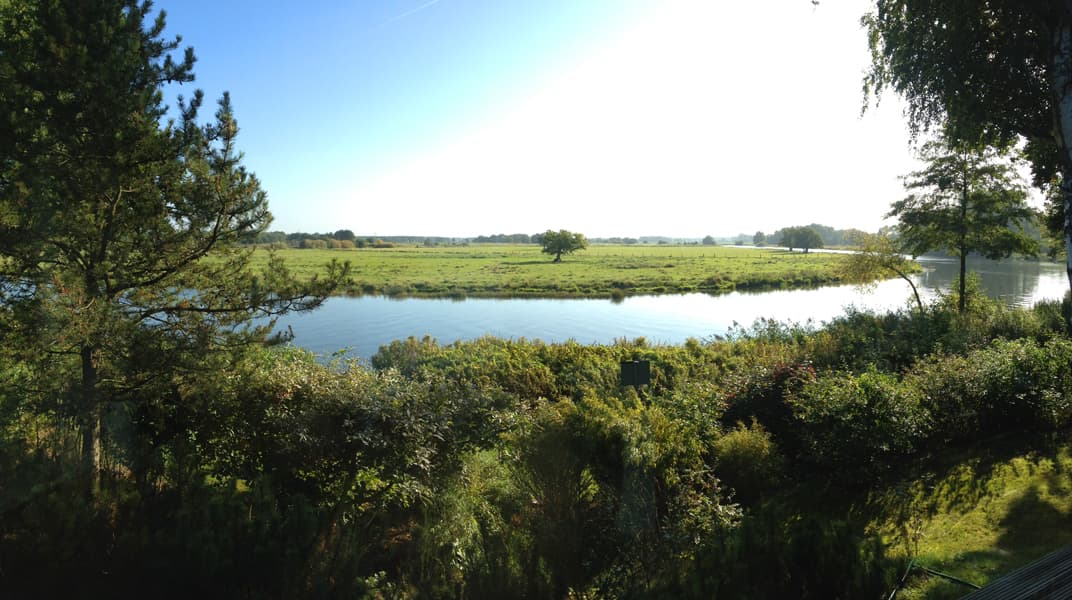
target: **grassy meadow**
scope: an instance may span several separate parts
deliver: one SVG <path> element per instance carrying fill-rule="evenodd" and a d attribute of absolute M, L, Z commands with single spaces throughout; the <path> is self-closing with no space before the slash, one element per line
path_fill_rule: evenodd
<path fill-rule="evenodd" d="M 352 262 L 354 272 L 342 293 L 404 296 L 600 297 L 617 295 L 731 291 L 735 289 L 754 289 L 803 287 L 840 282 L 836 269 L 843 257 L 837 254 L 790 252 L 784 249 L 754 249 L 706 246 L 655 246 L 595 245 L 555 263 L 535 245 L 474 245 L 468 246 L 343 249 L 285 249 L 276 251 L 294 273 L 307 278 L 323 269 L 323 265 L 333 259 Z M 259 250 L 254 253 L 253 268 L 266 263 L 268 252 Z"/>
<path fill-rule="evenodd" d="M 891 554 L 905 561 L 912 555 L 918 563 L 981 586 L 1072 541 L 1072 449 L 1064 432 L 1050 435 L 1006 436 L 946 454 L 932 465 L 869 499 L 868 506 L 879 514 L 871 526 L 890 544 Z M 971 589 L 943 578 L 916 573 L 897 597 L 906 600 L 921 599 L 940 600 L 960 598 Z"/>

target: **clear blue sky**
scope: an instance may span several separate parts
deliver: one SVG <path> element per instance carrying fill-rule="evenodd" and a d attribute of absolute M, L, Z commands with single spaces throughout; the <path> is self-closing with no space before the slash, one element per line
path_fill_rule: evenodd
<path fill-rule="evenodd" d="M 815 7 L 805 0 L 722 2 L 707 0 L 407 0 L 323 2 L 167 0 L 155 5 L 168 13 L 167 35 L 179 34 L 198 56 L 195 84 L 211 101 L 230 90 L 240 127 L 239 147 L 268 192 L 276 230 L 328 231 L 347 227 L 362 235 L 471 235 L 567 228 L 595 236 L 736 234 L 816 221 L 839 227 L 877 228 L 890 202 L 903 196 L 898 176 L 913 168 L 899 106 L 893 97 L 861 118 L 861 76 L 867 62 L 866 39 L 857 22 L 870 5 L 866 0 L 828 1 Z"/>

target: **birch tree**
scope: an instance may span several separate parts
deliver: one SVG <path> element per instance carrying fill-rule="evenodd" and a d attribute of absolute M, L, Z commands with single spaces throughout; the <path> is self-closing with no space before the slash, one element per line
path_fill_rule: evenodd
<path fill-rule="evenodd" d="M 1001 145 L 1023 140 L 1037 186 L 1059 185 L 1062 235 L 1067 252 L 1067 274 L 1072 289 L 1072 0 L 876 0 L 873 11 L 861 20 L 868 32 L 873 61 L 864 81 L 865 97 L 876 100 L 885 89 L 891 89 L 905 100 L 907 116 L 914 134 L 940 126 L 946 128 L 954 141 L 991 141 Z"/>

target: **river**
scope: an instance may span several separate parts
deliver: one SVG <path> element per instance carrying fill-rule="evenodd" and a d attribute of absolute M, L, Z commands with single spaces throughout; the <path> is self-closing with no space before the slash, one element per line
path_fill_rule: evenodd
<path fill-rule="evenodd" d="M 612 343 L 615 339 L 644 337 L 651 343 L 679 344 L 690 338 L 702 339 L 726 333 L 735 323 L 746 326 L 763 317 L 784 321 L 821 323 L 844 313 L 846 306 L 882 311 L 908 306 L 912 292 L 904 280 L 892 279 L 879 283 L 870 294 L 852 286 L 833 286 L 801 290 L 645 296 L 628 297 L 617 302 L 606 299 L 393 299 L 379 296 L 330 298 L 317 311 L 286 316 L 278 321 L 279 328 L 291 327 L 295 335 L 294 344 L 325 356 L 341 350 L 348 356 L 369 359 L 382 345 L 394 340 L 429 335 L 444 344 L 487 335 L 509 338 L 539 339 L 548 342 Z M 1069 288 L 1063 264 L 1029 261 L 991 261 L 969 260 L 969 270 L 979 274 L 986 294 L 1017 306 L 1029 306 L 1041 300 L 1062 298 Z M 958 272 L 955 259 L 920 258 L 925 271 L 916 277 L 924 302 L 949 289 Z"/>

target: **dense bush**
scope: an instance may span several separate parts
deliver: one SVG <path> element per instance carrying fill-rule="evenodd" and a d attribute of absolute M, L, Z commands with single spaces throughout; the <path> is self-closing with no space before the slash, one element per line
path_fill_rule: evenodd
<path fill-rule="evenodd" d="M 927 451 L 1008 431 L 1064 428 L 1072 424 L 1072 349 L 1056 303 L 1018 312 L 983 304 L 962 316 L 941 309 L 880 315 L 853 312 L 823 328 L 762 322 L 720 340 L 661 347 L 641 339 L 600 346 L 486 338 L 442 346 L 430 339 L 397 341 L 380 349 L 368 369 L 356 363 L 321 364 L 305 353 L 285 348 L 260 350 L 146 382 L 139 390 L 116 390 L 108 406 L 108 470 L 99 502 L 86 504 L 76 474 L 79 438 L 66 406 L 65 362 L 34 365 L 4 361 L 0 373 L 10 384 L 0 389 L 0 583 L 16 597 L 69 594 L 74 581 L 85 594 L 180 596 L 211 593 L 248 597 L 567 597 L 871 597 L 889 581 L 883 546 L 832 506 L 805 506 L 795 494 L 816 482 L 838 482 L 848 495 Z M 652 384 L 636 389 L 619 385 L 620 361 L 650 360 Z"/>
<path fill-rule="evenodd" d="M 307 249 L 326 249 L 328 246 L 328 241 L 323 239 L 315 239 L 310 238 L 304 239 L 300 242 L 300 248 Z"/>
<path fill-rule="evenodd" d="M 783 476 L 784 460 L 776 445 L 763 427 L 754 419 L 749 427 L 738 421 L 736 427 L 718 438 L 714 443 L 713 448 L 716 461 L 716 472 L 721 482 L 733 491 L 733 500 L 747 506 L 754 505 L 773 492 Z"/>
<path fill-rule="evenodd" d="M 805 385 L 816 378 L 817 374 L 810 362 L 801 358 L 791 348 L 782 348 L 772 355 L 753 357 L 753 362 L 734 371 L 728 375 L 724 384 L 725 391 L 724 400 L 726 408 L 722 421 L 728 428 L 738 422 L 758 421 L 766 430 L 770 431 L 787 454 L 796 454 L 799 449 L 799 442 L 793 410 L 788 399 Z"/>
<path fill-rule="evenodd" d="M 933 351 L 952 330 L 955 315 L 947 311 L 929 311 L 922 313 L 912 310 L 903 310 L 880 314 L 850 309 L 843 316 L 833 319 L 826 327 L 810 336 L 804 344 L 817 367 L 860 371 L 873 367 L 883 371 L 898 371 L 908 367 L 919 358 Z"/>
<path fill-rule="evenodd" d="M 5 538 L 0 547 L 5 567 L 18 566 L 23 581 L 49 580 L 62 587 L 76 580 L 87 589 L 108 587 L 108 573 L 126 583 L 142 581 L 138 595 L 181 596 L 210 589 L 216 594 L 273 597 L 359 595 L 370 587 L 403 582 L 403 567 L 413 559 L 412 523 L 421 508 L 458 472 L 460 456 L 495 440 L 502 426 L 495 397 L 442 394 L 435 382 L 417 383 L 392 372 L 372 373 L 354 365 L 321 366 L 304 352 L 274 351 L 251 357 L 226 376 L 175 381 L 177 412 L 157 414 L 151 421 L 134 420 L 130 427 L 153 427 L 153 445 L 163 458 L 164 466 L 144 487 L 137 471 L 128 478 L 114 473 L 101 506 L 86 505 L 58 468 L 59 485 L 34 491 L 30 501 L 4 508 Z"/>
<path fill-rule="evenodd" d="M 881 371 L 899 372 L 908 369 L 916 361 L 938 351 L 961 354 L 985 347 L 996 339 L 1032 339 L 1043 342 L 1065 332 L 1064 314 L 1068 314 L 1068 303 L 1044 302 L 1031 309 L 1010 308 L 975 294 L 966 314 L 958 314 L 955 309 L 955 298 L 943 297 L 924 312 L 906 309 L 881 314 L 851 309 L 822 328 L 807 335 L 800 344 L 803 352 L 811 358 L 817 368 L 837 368 L 862 371 L 873 367 Z"/>
<path fill-rule="evenodd" d="M 856 527 L 843 520 L 783 513 L 775 509 L 746 516 L 739 527 L 724 535 L 707 538 L 692 567 L 673 585 L 660 591 L 659 597 L 686 598 L 712 598 L 737 600 L 822 599 L 884 598 L 892 587 L 897 566 L 886 555 L 885 547 L 880 539 L 860 533 Z"/>
<path fill-rule="evenodd" d="M 906 377 L 906 385 L 921 391 L 923 404 L 933 416 L 938 443 L 976 439 L 981 436 L 1018 429 L 1057 429 L 1072 423 L 1072 343 L 1064 338 L 1051 340 L 1041 345 L 1031 339 L 1008 341 L 1000 340 L 987 347 L 962 356 L 943 354 L 931 356 L 917 364 Z"/>
<path fill-rule="evenodd" d="M 843 373 L 831 373 L 807 382 L 790 401 L 803 451 L 801 455 L 802 462 L 809 463 L 840 478 L 860 476 L 861 472 L 870 472 L 898 464 L 900 459 L 914 452 L 926 438 L 930 430 L 930 414 L 921 406 L 919 392 L 911 386 L 903 385 L 895 376 L 871 371 L 857 376 Z"/>
<path fill-rule="evenodd" d="M 428 579 L 426 594 L 444 593 L 443 582 L 451 582 L 456 595 L 562 598 L 569 593 L 595 589 L 609 595 L 647 595 L 661 580 L 687 569 L 703 538 L 732 528 L 738 517 L 737 509 L 724 503 L 708 464 L 713 432 L 655 407 L 589 398 L 579 402 L 540 403 L 514 432 L 510 433 L 500 454 L 477 453 L 467 461 L 462 484 L 449 487 L 427 529 L 420 529 L 422 556 L 430 556 L 434 577 Z"/>
<path fill-rule="evenodd" d="M 628 360 L 649 360 L 651 368 L 651 383 L 643 392 L 652 395 L 668 394 L 695 380 L 719 375 L 728 361 L 733 361 L 726 344 L 702 344 L 692 339 L 683 346 L 651 346 L 642 338 L 630 341 L 622 340 L 607 346 L 586 345 L 571 341 L 560 344 L 546 344 L 540 341 L 510 340 L 488 337 L 442 346 L 428 336 L 420 340 L 411 337 L 382 346 L 371 359 L 372 366 L 377 370 L 396 369 L 405 376 L 423 379 L 435 376 L 484 388 L 494 388 L 514 395 L 520 400 L 530 402 L 538 398 L 579 400 L 587 395 L 620 397 L 624 392 L 620 384 L 620 362 Z"/>

